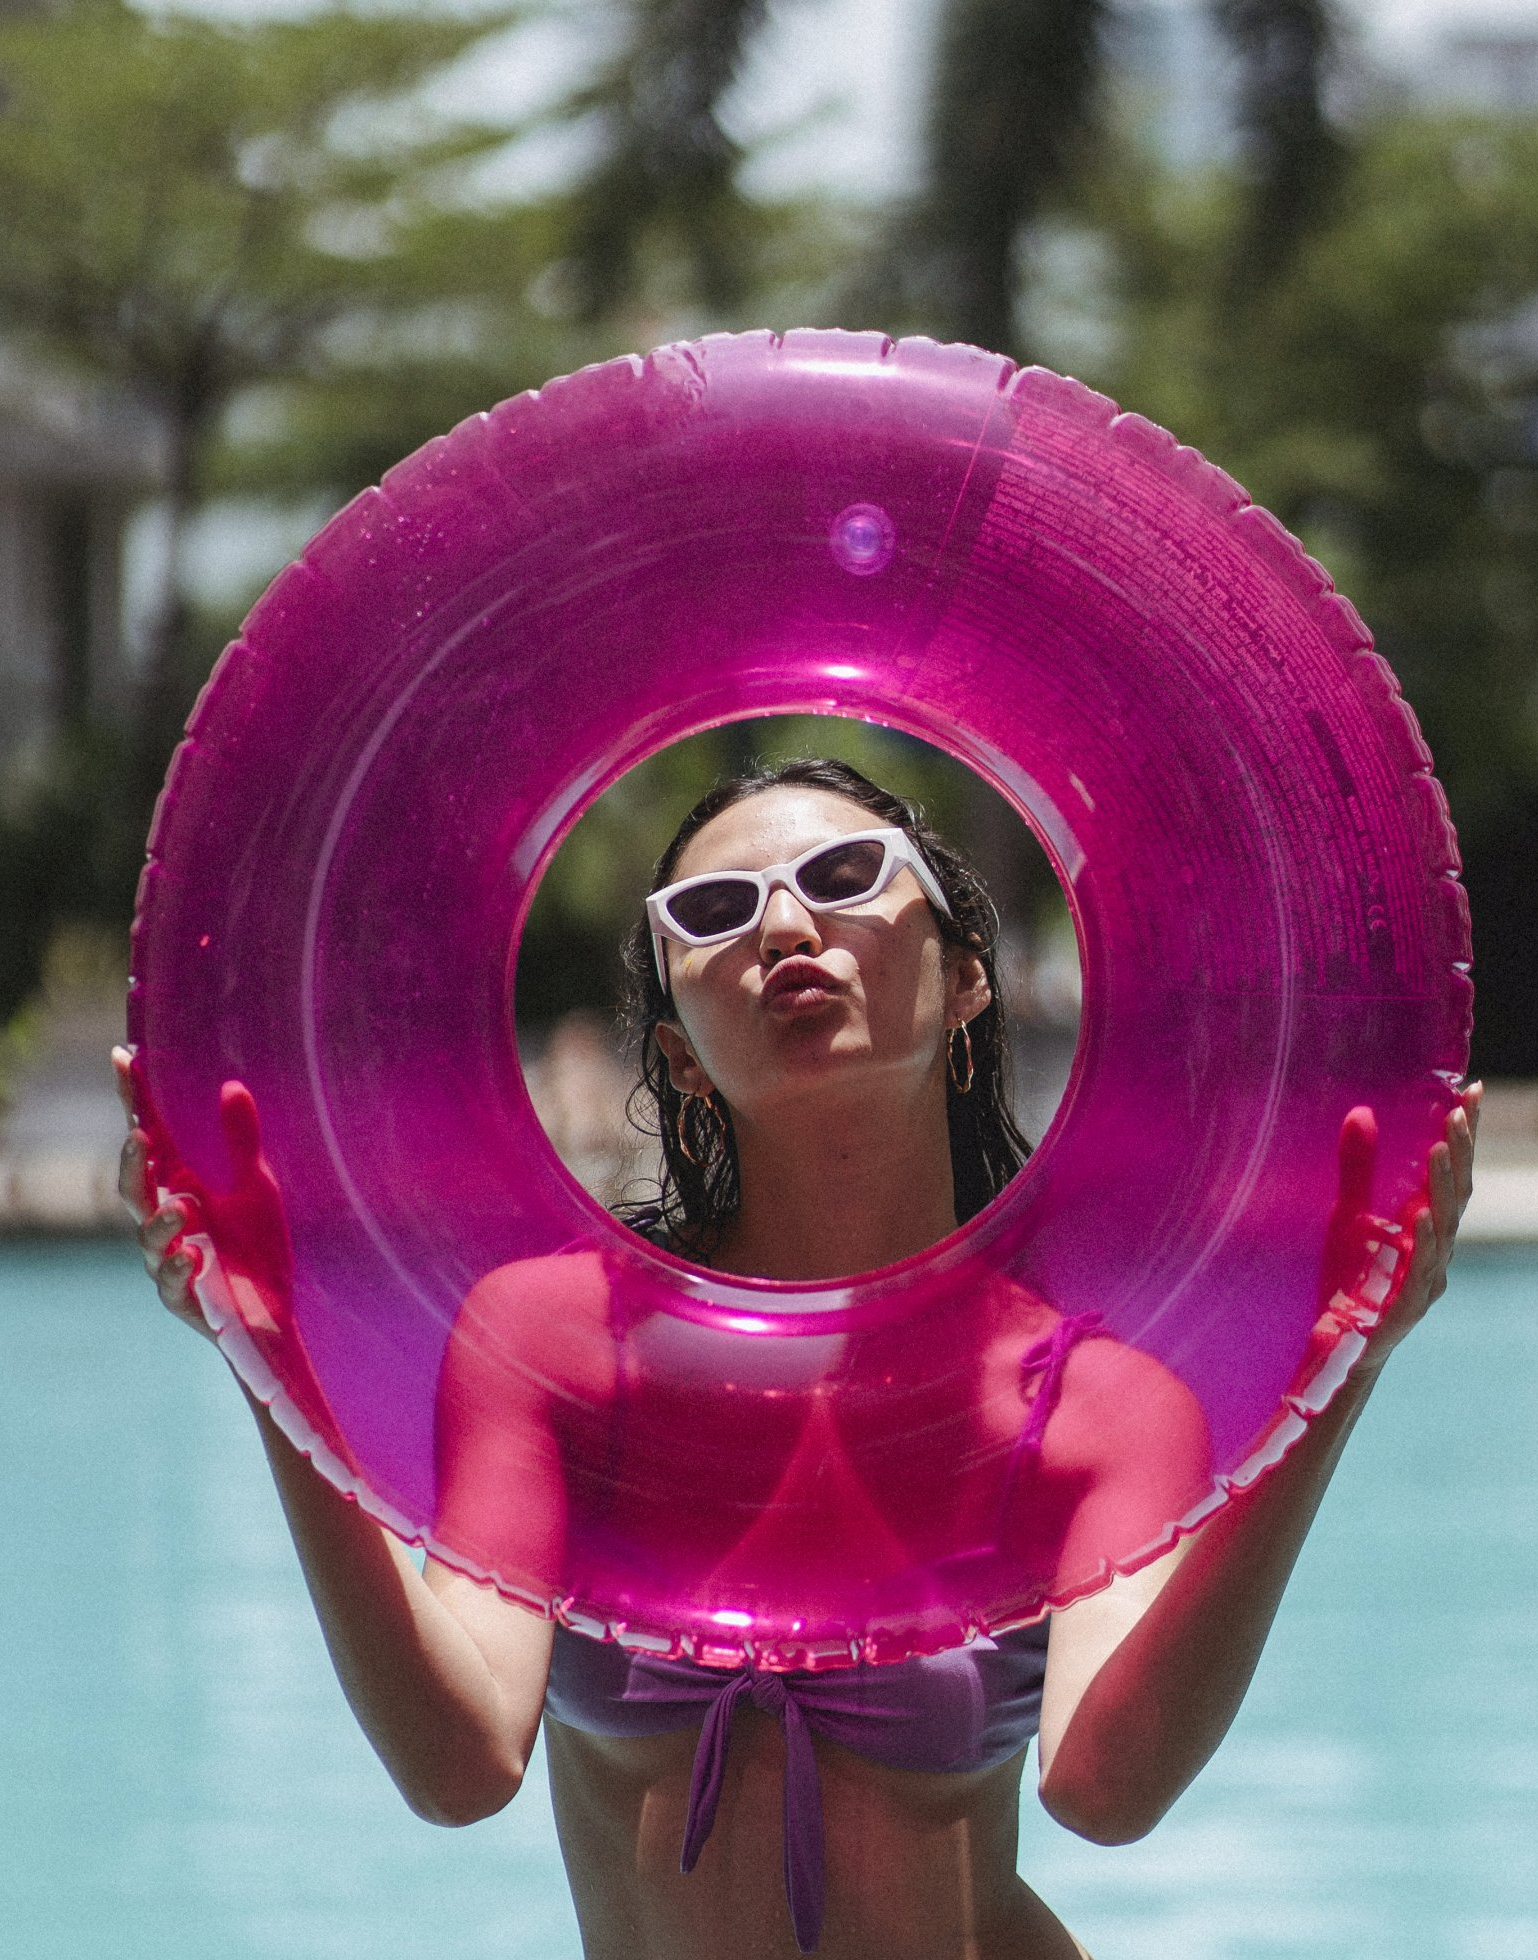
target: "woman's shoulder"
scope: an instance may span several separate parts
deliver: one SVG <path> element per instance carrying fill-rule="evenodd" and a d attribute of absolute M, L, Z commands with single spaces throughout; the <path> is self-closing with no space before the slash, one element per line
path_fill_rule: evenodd
<path fill-rule="evenodd" d="M 1158 1460 L 1185 1479 L 1205 1471 L 1209 1453 L 1208 1430 L 1200 1401 L 1180 1375 L 1155 1356 L 1099 1327 L 1077 1341 L 1064 1361 L 1057 1414 L 1049 1432 L 1048 1452 L 1056 1468 L 1104 1474 L 1114 1467 L 1146 1467 Z"/>
<path fill-rule="evenodd" d="M 518 1321 L 558 1306 L 591 1311 L 596 1305 L 607 1303 L 610 1282 L 601 1250 L 582 1241 L 555 1252 L 508 1262 L 489 1271 L 469 1290 L 464 1303 L 495 1323 L 508 1319 Z"/>
<path fill-rule="evenodd" d="M 1012 1409 L 1017 1395 L 1029 1407 L 1045 1395 L 1051 1418 L 1044 1426 L 1043 1467 L 1069 1474 L 1103 1475 L 1111 1465 L 1133 1464 L 1152 1450 L 1187 1467 L 1206 1458 L 1208 1433 L 1199 1401 L 1183 1379 L 1162 1361 L 1120 1337 L 1094 1313 L 1064 1313 L 1028 1286 L 1002 1275 L 995 1288 L 983 1366 L 1003 1409 Z"/>
<path fill-rule="evenodd" d="M 488 1272 L 469 1290 L 455 1318 L 444 1360 L 444 1378 L 464 1394 L 483 1384 L 492 1398 L 504 1394 L 508 1379 L 572 1383 L 607 1378 L 612 1372 L 611 1287 L 604 1257 L 596 1248 L 581 1243 L 568 1249 L 504 1264 Z"/>

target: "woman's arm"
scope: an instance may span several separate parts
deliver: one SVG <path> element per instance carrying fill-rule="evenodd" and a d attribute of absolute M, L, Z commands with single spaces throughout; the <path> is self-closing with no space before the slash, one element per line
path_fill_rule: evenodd
<path fill-rule="evenodd" d="M 520 1786 L 541 1718 L 553 1633 L 550 1623 L 431 1559 L 420 1574 L 407 1548 L 321 1477 L 247 1391 L 330 1657 L 354 1716 L 410 1807 L 429 1822 L 450 1826 L 475 1822 L 505 1807 Z"/>
<path fill-rule="evenodd" d="M 552 1626 L 486 1588 L 430 1560 L 421 1574 L 407 1549 L 320 1476 L 247 1392 L 332 1662 L 354 1714 L 411 1808 L 432 1822 L 461 1825 L 496 1812 L 517 1793 L 540 1721 L 552 1642 Z M 198 1254 L 181 1240 L 197 1223 L 194 1200 L 173 1198 L 157 1210 L 152 1206 L 148 1137 L 133 1129 L 123 1151 L 119 1189 L 138 1225 L 145 1263 L 167 1308 L 211 1339 L 191 1289 Z M 131 1107 L 128 1056 L 118 1049 L 113 1060 L 125 1106 Z"/>
<path fill-rule="evenodd" d="M 1105 1843 L 1129 1842 L 1150 1830 L 1216 1750 L 1241 1705 L 1296 1559 L 1347 1440 L 1392 1350 L 1444 1289 L 1458 1221 L 1472 1189 L 1473 1142 L 1481 1091 L 1468 1090 L 1428 1164 L 1428 1205 L 1415 1219 L 1412 1261 L 1398 1301 L 1373 1333 L 1342 1387 L 1278 1466 L 1163 1559 L 1054 1616 L 1040 1734 L 1041 1798 L 1051 1815 L 1083 1836 Z M 1342 1192 L 1362 1192 L 1371 1171 L 1372 1130 L 1349 1122 L 1342 1143 Z"/>

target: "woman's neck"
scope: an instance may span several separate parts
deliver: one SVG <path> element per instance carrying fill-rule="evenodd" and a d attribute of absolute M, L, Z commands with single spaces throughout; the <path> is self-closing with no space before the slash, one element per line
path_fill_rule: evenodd
<path fill-rule="evenodd" d="M 722 1271 L 782 1280 L 822 1280 L 868 1271 L 918 1253 L 953 1231 L 957 1225 L 943 1077 L 897 1109 L 862 1086 L 839 1098 L 822 1097 L 795 1117 L 776 1110 L 773 1120 L 755 1121 L 733 1113 L 742 1202 L 712 1252 L 711 1265 Z"/>

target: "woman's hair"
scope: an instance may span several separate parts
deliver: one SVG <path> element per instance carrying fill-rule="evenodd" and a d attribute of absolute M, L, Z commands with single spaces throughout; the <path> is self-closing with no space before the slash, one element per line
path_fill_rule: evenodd
<path fill-rule="evenodd" d="M 654 868 L 651 890 L 667 885 L 688 842 L 721 811 L 772 788 L 793 787 L 826 791 L 861 806 L 883 824 L 904 830 L 934 872 L 953 916 L 934 915 L 943 940 L 976 955 L 984 966 L 991 1003 L 968 1023 L 973 1062 L 972 1086 L 963 1096 L 948 1070 L 947 1107 L 957 1218 L 964 1223 L 996 1196 L 1020 1168 L 1031 1149 L 1012 1116 L 1008 1049 L 995 967 L 998 915 L 974 867 L 928 825 L 919 809 L 835 758 L 811 758 L 760 767 L 717 783 L 687 814 Z M 622 1021 L 638 1049 L 639 1079 L 628 1100 L 631 1121 L 662 1144 L 662 1171 L 658 1199 L 621 1207 L 626 1221 L 706 1259 L 740 1201 L 739 1171 L 730 1115 L 721 1098 L 686 1100 L 672 1084 L 667 1062 L 655 1037 L 659 1022 L 675 1018 L 676 1010 L 658 975 L 648 923 L 643 915 L 624 942 Z M 687 1151 L 680 1138 L 680 1119 L 688 1139 Z"/>

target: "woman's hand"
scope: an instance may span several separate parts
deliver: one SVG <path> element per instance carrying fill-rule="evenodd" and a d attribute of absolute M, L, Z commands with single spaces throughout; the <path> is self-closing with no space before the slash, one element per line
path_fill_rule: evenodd
<path fill-rule="evenodd" d="M 1474 1083 L 1462 1093 L 1459 1105 L 1448 1117 L 1444 1140 L 1433 1147 L 1428 1160 L 1428 1202 L 1414 1220 L 1414 1246 L 1410 1269 L 1394 1309 L 1387 1319 L 1393 1328 L 1390 1346 L 1405 1334 L 1445 1290 L 1457 1229 L 1472 1194 L 1474 1153 L 1483 1083 Z"/>
<path fill-rule="evenodd" d="M 190 1324 L 204 1326 L 190 1286 L 200 1268 L 198 1251 L 185 1241 L 189 1234 L 205 1233 L 216 1249 L 219 1270 L 246 1325 L 258 1337 L 286 1336 L 291 1320 L 293 1264 L 287 1223 L 277 1182 L 263 1153 L 256 1105 L 247 1087 L 232 1080 L 220 1092 L 220 1124 L 232 1174 L 227 1190 L 215 1191 L 183 1165 L 151 1106 L 146 1112 L 148 1128 L 131 1128 L 121 1163 L 119 1189 L 139 1225 L 146 1264 L 167 1307 Z M 143 1107 L 148 1096 L 126 1050 L 118 1049 L 112 1055 L 121 1095 L 131 1119 L 135 1094 Z M 177 1187 L 165 1205 L 151 1211 L 151 1195 L 156 1184 Z"/>
<path fill-rule="evenodd" d="M 1428 1156 L 1426 1201 L 1410 1222 L 1410 1263 L 1395 1299 L 1371 1330 L 1356 1369 L 1374 1373 L 1445 1290 L 1459 1222 L 1472 1193 L 1474 1147 L 1483 1085 L 1477 1083 L 1466 1089 L 1446 1122 L 1444 1139 L 1433 1146 Z M 1371 1190 L 1377 1143 L 1377 1124 L 1370 1109 L 1357 1107 L 1347 1114 L 1340 1137 L 1338 1195 L 1328 1228 L 1320 1281 L 1321 1333 L 1337 1334 L 1342 1321 L 1355 1321 L 1349 1290 L 1359 1281 L 1366 1246 L 1384 1231 L 1371 1215 Z"/>
<path fill-rule="evenodd" d="M 137 1226 L 137 1235 L 147 1270 L 165 1306 L 180 1320 L 211 1341 L 216 1338 L 193 1294 L 192 1283 L 200 1269 L 201 1254 L 185 1241 L 188 1234 L 202 1232 L 206 1227 L 192 1193 L 178 1194 L 156 1207 L 151 1140 L 147 1132 L 135 1125 L 132 1059 L 126 1048 L 112 1049 L 112 1063 L 117 1090 L 130 1126 L 120 1155 L 118 1191 Z"/>
<path fill-rule="evenodd" d="M 287 1221 L 277 1181 L 263 1153 L 255 1100 L 243 1084 L 228 1081 L 220 1092 L 220 1122 L 231 1171 L 228 1188 L 215 1191 L 180 1160 L 126 1049 L 112 1054 L 120 1092 L 131 1119 L 136 1096 L 147 1126 L 132 1129 L 124 1147 L 118 1189 L 137 1220 L 147 1268 L 165 1305 L 180 1319 L 210 1339 L 215 1337 L 191 1288 L 201 1268 L 201 1251 L 186 1241 L 202 1233 L 213 1247 L 218 1290 L 309 1429 L 343 1465 L 356 1473 L 358 1467 L 317 1375 L 293 1311 L 293 1261 Z M 176 1187 L 164 1205 L 151 1208 L 156 1187 Z"/>

